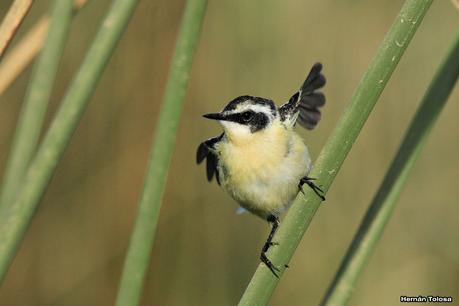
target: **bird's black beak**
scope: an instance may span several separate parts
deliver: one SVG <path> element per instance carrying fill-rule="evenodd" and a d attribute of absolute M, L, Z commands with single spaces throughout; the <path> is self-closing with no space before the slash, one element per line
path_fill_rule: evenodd
<path fill-rule="evenodd" d="M 226 120 L 226 116 L 225 116 L 221 113 L 211 113 L 203 115 L 203 117 L 208 118 L 206 119 L 219 120 Z"/>

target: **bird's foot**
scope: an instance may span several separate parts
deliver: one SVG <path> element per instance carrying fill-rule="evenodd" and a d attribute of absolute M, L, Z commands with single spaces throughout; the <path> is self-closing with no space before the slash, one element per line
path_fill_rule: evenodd
<path fill-rule="evenodd" d="M 278 273 L 280 272 L 280 269 L 274 265 L 268 257 L 267 257 L 265 252 L 262 252 L 260 258 L 260 259 L 270 270 L 278 279 L 279 277 Z"/>
<path fill-rule="evenodd" d="M 300 190 L 304 195 L 303 185 L 306 184 L 313 190 L 316 195 L 320 197 L 322 201 L 325 201 L 324 192 L 320 187 L 315 184 L 314 183 L 313 181 L 317 179 L 313 178 L 311 178 L 306 176 L 302 178 L 301 178 L 299 183 L 298 186 Z"/>

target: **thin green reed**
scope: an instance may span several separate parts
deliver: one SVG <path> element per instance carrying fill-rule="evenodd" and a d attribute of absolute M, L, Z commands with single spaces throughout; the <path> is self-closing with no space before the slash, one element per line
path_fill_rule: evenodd
<path fill-rule="evenodd" d="M 31 162 L 14 201 L 0 215 L 0 282 L 3 280 L 45 190 L 58 163 L 77 126 L 80 119 L 117 43 L 125 29 L 136 5 L 139 0 L 115 0 L 105 17 L 87 54 L 68 90 L 56 115 L 51 124 L 37 153 Z"/>
<path fill-rule="evenodd" d="M 8 11 L 0 25 L 0 60 L 1 60 L 9 44 L 16 33 L 20 25 L 29 11 L 32 4 L 34 0 L 16 0 L 12 2 L 12 3 Z"/>
<path fill-rule="evenodd" d="M 31 79 L 29 83 L 26 95 L 17 124 L 12 146 L 6 168 L 0 193 L 0 207 L 10 204 L 14 197 L 23 178 L 30 162 L 36 150 L 39 136 L 57 72 L 60 60 L 64 50 L 64 46 L 69 32 L 72 16 L 73 4 L 73 0 L 55 0 L 53 6 L 50 25 L 43 49 L 34 65 Z"/>
<path fill-rule="evenodd" d="M 372 254 L 393 211 L 402 190 L 424 146 L 432 128 L 444 106 L 459 76 L 459 32 L 451 49 L 437 72 L 418 109 L 409 127 L 397 153 L 357 232 L 321 305 L 326 306 L 343 306 L 347 304 L 357 281 L 362 271 Z"/>
<path fill-rule="evenodd" d="M 431 4 L 432 0 L 407 0 L 404 4 L 378 50 L 368 69 L 356 90 L 349 104 L 329 139 L 322 150 L 310 175 L 316 178 L 318 183 L 327 191 L 330 187 L 340 168 L 389 79 Z M 270 249 L 269 258 L 284 271 L 284 264 L 288 264 L 320 204 L 320 200 L 313 192 L 309 192 L 304 196 L 299 196 L 287 214 L 279 229 L 276 239 L 280 245 Z M 279 281 L 264 265 L 260 263 L 241 299 L 239 305 L 266 305 Z"/>
<path fill-rule="evenodd" d="M 140 200 L 139 207 L 124 266 L 119 290 L 116 303 L 117 306 L 132 305 L 138 305 L 145 276 L 148 266 L 163 194 L 172 153 L 175 144 L 176 134 L 191 69 L 193 57 L 197 44 L 207 2 L 206 0 L 188 0 L 186 5 L 178 39 L 170 70 L 166 89 L 155 133 L 153 145 L 151 149 L 149 165 L 147 171 L 143 193 Z"/>

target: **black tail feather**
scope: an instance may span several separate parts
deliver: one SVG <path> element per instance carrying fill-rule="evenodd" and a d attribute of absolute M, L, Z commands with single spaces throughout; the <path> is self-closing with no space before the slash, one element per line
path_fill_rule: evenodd
<path fill-rule="evenodd" d="M 321 71 L 323 67 L 321 63 L 315 63 L 311 69 L 306 79 L 301 88 L 302 94 L 309 94 L 313 92 L 317 89 L 321 88 L 325 85 L 326 81 L 326 80 L 324 76 L 321 72 Z"/>
<path fill-rule="evenodd" d="M 321 116 L 319 108 L 325 105 L 326 100 L 324 94 L 317 91 L 325 85 L 326 80 L 323 74 L 321 73 L 323 64 L 319 63 L 314 64 L 299 91 L 294 94 L 289 100 L 279 108 L 279 111 L 282 121 L 286 122 L 290 125 L 294 125 L 295 121 L 305 128 L 310 130 L 314 128 L 320 120 Z"/>
<path fill-rule="evenodd" d="M 314 128 L 320 120 L 321 116 L 319 108 L 325 105 L 326 100 L 324 94 L 316 91 L 321 88 L 326 84 L 326 80 L 324 76 L 321 72 L 322 68 L 322 63 L 315 63 L 312 68 L 310 72 L 302 86 L 300 91 L 299 100 L 299 112 L 298 123 L 305 128 L 310 130 Z"/>

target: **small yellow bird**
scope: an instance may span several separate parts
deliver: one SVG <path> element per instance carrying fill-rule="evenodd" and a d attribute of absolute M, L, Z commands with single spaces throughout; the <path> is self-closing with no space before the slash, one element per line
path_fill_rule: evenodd
<path fill-rule="evenodd" d="M 307 184 L 324 201 L 323 190 L 312 182 L 313 178 L 308 177 L 312 164 L 308 150 L 301 137 L 293 129 L 297 122 L 303 127 L 310 130 L 316 126 L 321 116 L 319 108 L 325 104 L 325 94 L 316 91 L 325 85 L 325 78 L 321 72 L 323 66 L 316 62 L 300 89 L 290 99 L 278 109 L 272 100 L 251 96 L 241 96 L 229 102 L 221 112 L 203 115 L 209 119 L 218 120 L 225 130 L 220 136 L 208 139 L 199 145 L 197 152 L 197 164 L 207 158 L 207 177 L 210 182 L 215 174 L 218 183 L 245 209 L 268 221 L 272 226 L 270 234 L 262 249 L 260 260 L 277 276 L 278 268 L 267 258 L 266 253 L 270 246 L 275 244 L 272 240 L 279 225 L 279 215 L 289 208 L 299 191 L 303 192 L 302 185 Z"/>

